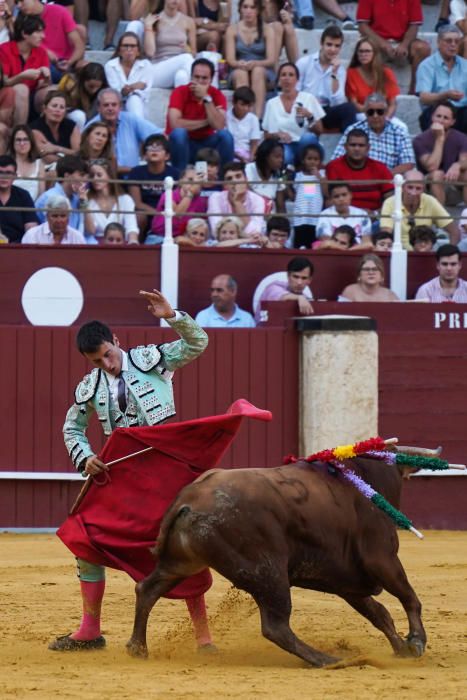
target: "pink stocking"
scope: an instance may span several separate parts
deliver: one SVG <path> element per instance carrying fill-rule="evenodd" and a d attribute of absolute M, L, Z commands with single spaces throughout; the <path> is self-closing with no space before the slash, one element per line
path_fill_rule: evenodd
<path fill-rule="evenodd" d="M 96 582 L 80 581 L 81 592 L 83 604 L 83 615 L 80 627 L 76 632 L 71 635 L 72 639 L 84 641 L 85 640 L 93 640 L 100 636 L 100 622 L 101 608 L 105 587 L 105 579 Z"/>
<path fill-rule="evenodd" d="M 207 615 L 204 595 L 202 595 L 197 597 L 184 599 L 188 608 L 194 628 L 195 636 L 198 646 L 203 646 L 212 644 L 212 641 L 208 625 Z"/>

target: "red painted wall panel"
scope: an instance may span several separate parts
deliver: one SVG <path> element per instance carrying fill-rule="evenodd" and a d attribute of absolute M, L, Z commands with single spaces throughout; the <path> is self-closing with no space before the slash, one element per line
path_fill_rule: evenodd
<path fill-rule="evenodd" d="M 85 247 L 3 246 L 0 258 L 0 282 L 2 290 L 2 304 L 0 308 L 0 324 L 19 324 L 28 323 L 21 306 L 21 293 L 28 278 L 37 270 L 51 266 L 61 267 L 74 274 L 82 286 L 84 294 L 84 307 L 76 322 L 80 324 L 92 318 L 104 318 L 110 324 L 133 325 L 145 325 L 149 323 L 145 306 L 138 297 L 138 289 L 160 287 L 160 248 L 131 246 L 127 248 L 91 246 Z M 208 305 L 210 282 L 215 275 L 225 272 L 234 276 L 239 282 L 238 302 L 242 308 L 250 309 L 255 288 L 262 278 L 270 273 L 285 270 L 288 261 L 296 255 L 297 251 L 281 250 L 220 249 L 209 248 L 198 250 L 180 250 L 180 307 L 193 314 Z M 298 251 L 312 260 L 315 268 L 312 286 L 315 298 L 335 300 L 344 287 L 355 280 L 360 253 L 320 250 L 311 252 Z M 408 258 L 408 284 L 409 298 L 413 297 L 417 287 L 435 275 L 434 256 L 413 253 Z M 383 254 L 387 280 L 389 257 Z"/>
<path fill-rule="evenodd" d="M 294 332 L 278 328 L 234 331 L 209 330 L 210 341 L 207 351 L 196 361 L 175 374 L 174 381 L 179 420 L 222 412 L 236 399 L 242 397 L 273 411 L 274 419 L 272 424 L 246 423 L 223 462 L 224 466 L 273 466 L 281 463 L 284 453 L 297 452 L 298 398 L 298 338 Z M 74 471 L 65 451 L 61 431 L 66 411 L 72 400 L 74 386 L 90 368 L 74 347 L 75 328 L 41 328 L 0 326 L 0 346 L 4 358 L 6 346 L 17 349 L 11 360 L 0 365 L 0 380 L 5 390 L 1 396 L 4 420 L 0 457 L 0 471 Z M 2 480 L 0 492 L 0 527 L 54 527 L 63 520 L 80 486 L 80 482 L 22 481 Z M 116 328 L 116 333 L 125 348 L 138 343 L 159 342 L 175 339 L 171 329 Z M 91 443 L 98 449 L 104 443 L 100 428 L 95 420 L 89 432 Z"/>

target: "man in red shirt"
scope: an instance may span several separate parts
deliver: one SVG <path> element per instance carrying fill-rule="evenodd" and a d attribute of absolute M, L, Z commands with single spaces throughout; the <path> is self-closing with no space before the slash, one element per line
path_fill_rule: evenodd
<path fill-rule="evenodd" d="M 392 181 L 393 177 L 391 171 L 382 163 L 368 157 L 369 147 L 368 135 L 361 129 L 356 128 L 348 133 L 345 145 L 345 155 L 329 162 L 326 168 L 326 176 L 328 180 L 343 181 L 349 183 L 352 191 L 352 206 L 359 207 L 367 210 L 370 214 L 381 208 L 383 202 L 393 191 Z M 369 180 L 382 180 L 387 182 L 359 184 L 358 181 L 367 181 Z"/>
<path fill-rule="evenodd" d="M 382 52 L 386 60 L 404 64 L 407 59 L 411 66 L 411 78 L 409 90 L 409 94 L 414 94 L 415 86 L 415 74 L 418 64 L 425 58 L 430 55 L 431 50 L 428 43 L 417 38 L 418 29 L 423 23 L 421 0 L 359 0 L 356 17 L 360 33 L 373 41 Z"/>
<path fill-rule="evenodd" d="M 45 24 L 45 36 L 42 46 L 46 49 L 51 64 L 52 82 L 58 83 L 63 73 L 81 67 L 81 62 L 84 56 L 85 45 L 75 22 L 69 11 L 64 7 L 52 4 L 44 5 L 38 0 L 16 0 L 21 13 L 25 15 L 39 15 Z"/>
<path fill-rule="evenodd" d="M 196 155 L 201 148 L 210 147 L 218 151 L 223 165 L 234 159 L 234 144 L 232 135 L 225 129 L 227 101 L 223 93 L 211 85 L 214 74 L 214 66 L 209 60 L 201 58 L 193 62 L 191 70 L 191 82 L 187 85 L 180 86 L 174 89 L 171 95 L 169 104 L 166 130 L 169 137 L 172 165 L 180 170 L 184 169 L 189 162 L 194 163 L 196 159 Z"/>
<path fill-rule="evenodd" d="M 44 38 L 44 23 L 40 17 L 34 16 L 19 15 L 14 24 L 14 35 L 13 40 L 0 45 L 0 63 L 3 69 L 5 85 L 14 90 L 15 96 L 15 112 L 14 120 L 15 124 L 24 124 L 28 122 L 31 94 L 34 98 L 34 105 L 38 113 L 49 85 L 51 76 L 47 52 L 41 45 Z"/>

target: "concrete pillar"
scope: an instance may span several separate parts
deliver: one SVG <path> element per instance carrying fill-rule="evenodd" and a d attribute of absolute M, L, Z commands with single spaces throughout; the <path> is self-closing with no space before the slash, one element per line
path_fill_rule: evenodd
<path fill-rule="evenodd" d="M 306 456 L 320 450 L 367 439 L 378 434 L 378 340 L 375 320 L 367 317 L 330 315 L 309 317 L 296 319 L 296 329 L 301 333 L 300 354 L 300 404 L 299 408 L 300 422 L 300 455 Z"/>

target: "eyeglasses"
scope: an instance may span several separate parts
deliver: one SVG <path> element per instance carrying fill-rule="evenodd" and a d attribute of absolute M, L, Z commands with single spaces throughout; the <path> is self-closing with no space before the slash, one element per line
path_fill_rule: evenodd
<path fill-rule="evenodd" d="M 15 143 L 29 143 L 30 141 L 30 139 L 26 137 L 24 138 L 19 137 L 15 137 L 14 140 Z"/>
<path fill-rule="evenodd" d="M 165 150 L 163 146 L 156 144 L 151 144 L 147 146 L 146 145 L 146 150 L 156 152 Z"/>
<path fill-rule="evenodd" d="M 366 115 L 371 117 L 372 116 L 376 115 L 381 116 L 385 114 L 386 110 L 387 109 L 380 108 L 377 108 L 373 109 L 369 109 L 366 111 Z"/>
<path fill-rule="evenodd" d="M 120 47 L 122 49 L 129 49 L 138 48 L 138 45 L 136 44 L 121 44 Z"/>
<path fill-rule="evenodd" d="M 373 53 L 373 50 L 371 49 L 358 49 L 357 52 L 357 54 L 362 54 Z"/>
<path fill-rule="evenodd" d="M 361 272 L 368 272 L 370 273 L 375 272 L 379 272 L 379 269 L 376 267 L 367 268 L 369 267 L 363 267 L 362 269 L 361 267 Z"/>

